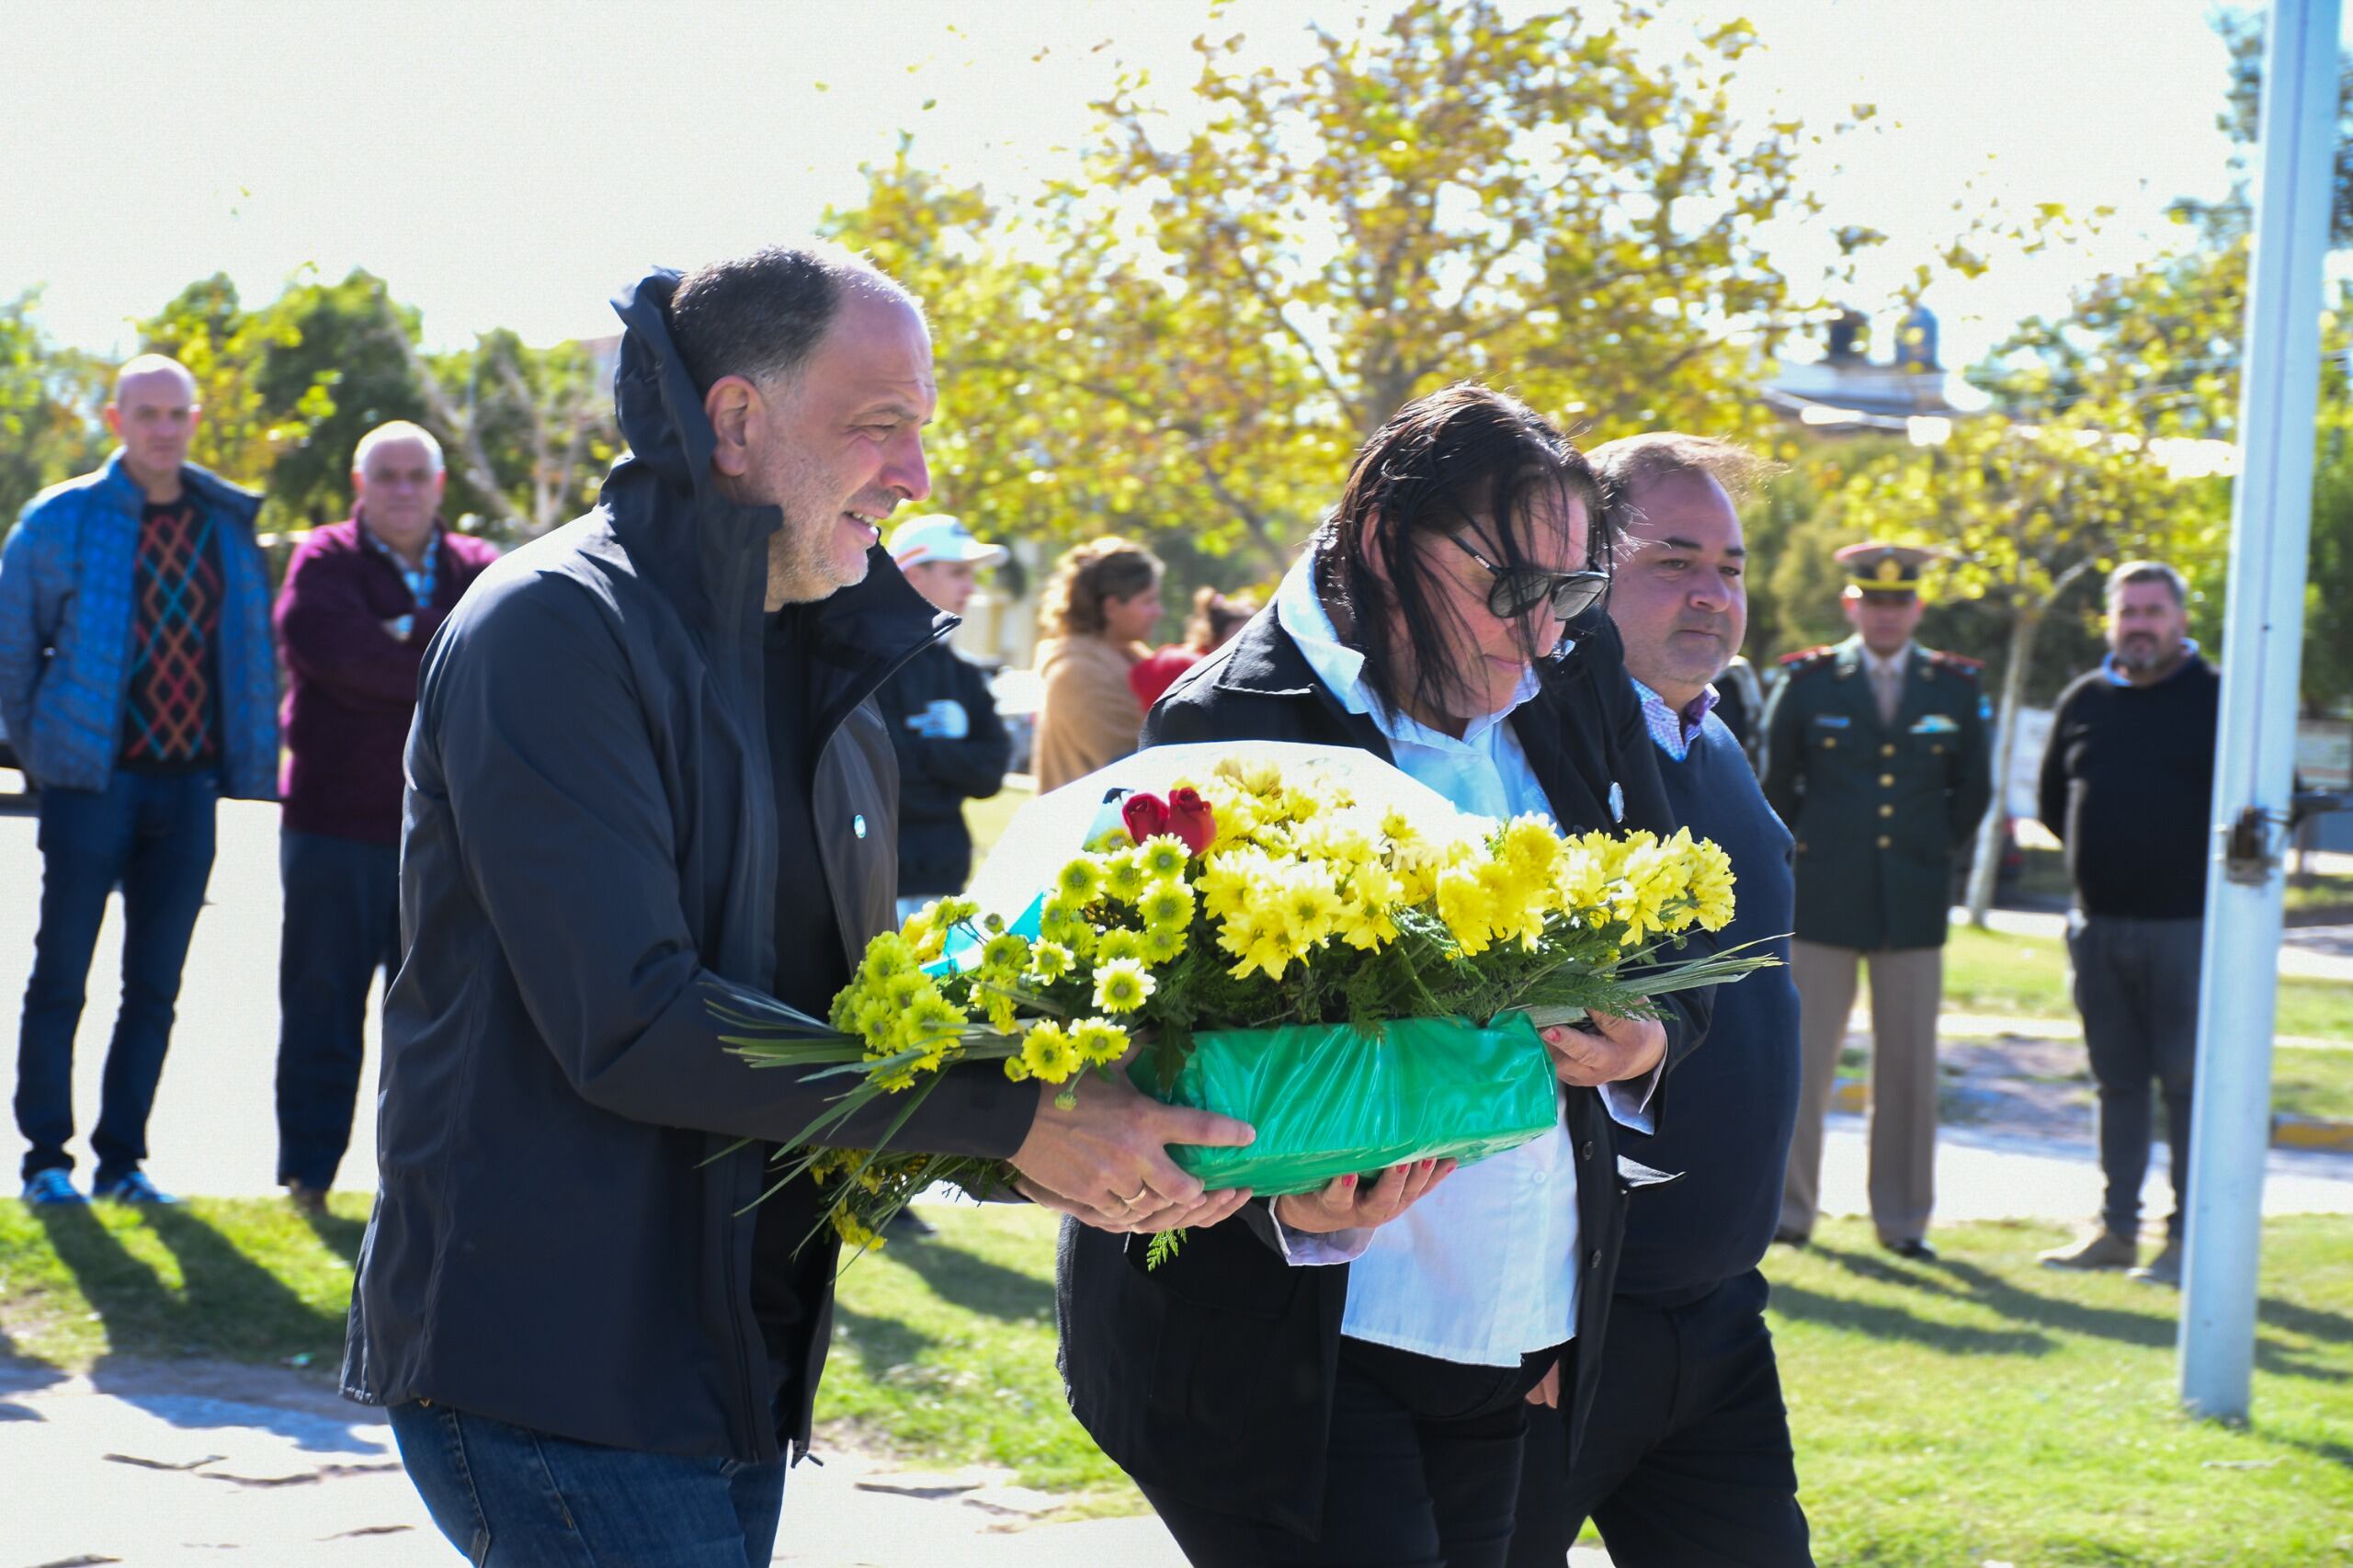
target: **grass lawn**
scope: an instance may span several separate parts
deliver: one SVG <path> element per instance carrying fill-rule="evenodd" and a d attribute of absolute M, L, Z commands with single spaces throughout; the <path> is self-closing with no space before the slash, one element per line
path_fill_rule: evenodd
<path fill-rule="evenodd" d="M 2068 990 L 2063 940 L 2057 937 L 2030 937 L 1956 926 L 1951 930 L 1945 959 L 1945 1006 L 1964 1012 L 2063 1017 L 2075 1016 Z M 2281 1035 L 2353 1041 L 2353 983 L 2300 977 L 2280 980 L 2276 1030 Z"/>
<path fill-rule="evenodd" d="M 2268 1224 L 2253 1426 L 2241 1430 L 2188 1421 L 2173 1410 L 2174 1295 L 2117 1277 L 2076 1277 L 2037 1268 L 2031 1256 L 2062 1233 L 2042 1224 L 1940 1227 L 1938 1265 L 1904 1265 L 1877 1251 L 1860 1221 L 1827 1223 L 1808 1252 L 1772 1254 L 1775 1325 L 1818 1556 L 1836 1564 L 2302 1565 L 2353 1560 L 2353 1220 L 2310 1218 Z M 1133 1507 L 1135 1495 L 1068 1417 L 1052 1367 L 1051 1228 L 1035 1210 L 936 1210 L 941 1240 L 887 1247 L 846 1272 L 820 1417 L 835 1440 L 896 1449 L 926 1467 L 993 1461 L 1094 1509 Z M 111 1354 L 334 1365 L 363 1207 L 347 1197 L 316 1227 L 271 1200 L 194 1201 L 176 1210 L 31 1210 L 0 1200 L 0 1346 L 76 1369 Z"/>

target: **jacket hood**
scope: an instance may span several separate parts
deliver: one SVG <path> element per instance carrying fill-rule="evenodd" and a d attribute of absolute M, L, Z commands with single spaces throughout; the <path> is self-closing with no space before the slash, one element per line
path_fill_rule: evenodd
<path fill-rule="evenodd" d="M 695 385 L 669 332 L 665 308 L 682 276 L 673 269 L 659 267 L 617 295 L 612 301 L 625 329 L 613 382 L 617 422 L 629 450 L 607 477 L 601 498 L 615 529 L 642 568 L 676 596 L 692 618 L 746 632 L 756 630 L 764 595 L 767 540 L 782 527 L 781 512 L 773 506 L 739 504 L 721 494 L 710 466 L 716 441 Z"/>

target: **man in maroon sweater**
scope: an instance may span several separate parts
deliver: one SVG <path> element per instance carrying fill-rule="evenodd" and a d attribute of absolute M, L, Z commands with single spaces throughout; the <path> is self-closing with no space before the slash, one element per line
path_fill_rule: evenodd
<path fill-rule="evenodd" d="M 488 542 L 448 531 L 438 516 L 446 476 L 439 444 L 422 426 L 394 421 L 361 438 L 354 459 L 355 517 L 313 531 L 294 552 L 273 617 L 290 681 L 283 715 L 287 751 L 282 789 L 281 871 L 284 903 L 280 983 L 281 1028 L 275 1090 L 280 1142 L 277 1177 L 299 1207 L 317 1213 L 347 1145 L 361 1068 L 366 1000 L 380 965 L 390 974 L 399 965 L 398 863 L 405 747 L 426 644 L 469 585 L 498 554 Z"/>

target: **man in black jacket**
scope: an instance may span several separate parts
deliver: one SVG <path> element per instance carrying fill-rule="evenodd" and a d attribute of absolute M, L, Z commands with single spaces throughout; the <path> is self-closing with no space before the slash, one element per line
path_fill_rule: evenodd
<path fill-rule="evenodd" d="M 792 1143 L 832 1093 L 826 1083 L 731 1056 L 713 1004 L 757 1006 L 764 994 L 821 1014 L 869 937 L 892 925 L 896 764 L 870 697 L 895 668 L 949 629 L 873 548 L 879 523 L 929 488 L 919 437 L 935 402 L 928 339 L 918 308 L 897 286 L 847 255 L 775 249 L 679 277 L 657 271 L 616 301 L 627 328 L 615 384 L 620 424 L 632 454 L 609 475 L 597 509 L 485 573 L 431 643 L 409 744 L 401 898 L 406 956 L 387 1004 L 380 1115 L 381 1195 L 359 1258 L 343 1381 L 347 1395 L 387 1406 L 404 1462 L 441 1529 L 476 1562 L 652 1561 L 694 1568 L 769 1560 L 790 1445 L 802 1452 L 830 1331 L 835 1240 L 817 1232 L 818 1193 L 799 1180 L 761 1203 L 778 1146 Z M 1095 1084 L 1066 1108 L 981 1065 L 951 1069 L 892 1145 L 1011 1159 L 1029 1195 L 1117 1227 L 1209 1222 L 1241 1200 L 1201 1194 L 1165 1157 L 1165 1143 L 1246 1141 L 1246 1131 Z M 846 1123 L 839 1142 L 873 1144 L 901 1106 Z"/>
<path fill-rule="evenodd" d="M 971 873 L 972 838 L 963 815 L 963 802 L 996 795 L 1010 759 L 1011 743 L 983 670 L 943 640 L 930 643 L 881 688 L 876 697 L 898 756 L 901 779 L 898 891 L 902 918 L 930 899 L 962 892 Z M 901 525 L 890 540 L 890 552 L 910 585 L 944 614 L 961 617 L 975 587 L 977 574 L 1006 558 L 1004 547 L 982 543 L 954 517 L 932 514 Z"/>
<path fill-rule="evenodd" d="M 2186 581 L 2167 564 L 2140 561 L 2117 567 L 2107 585 L 2108 659 L 2061 694 L 2039 778 L 2040 819 L 2063 842 L 2075 900 L 2067 932 L 2076 1001 L 2097 1091 L 2099 1148 L 2107 1191 L 2099 1223 L 2077 1242 L 2040 1255 L 2047 1266 L 2129 1270 L 2152 1282 L 2178 1286 L 2188 1158 L 2209 835 L 2221 679 L 2186 636 Z M 2174 1205 L 2160 1254 L 2137 1270 L 2142 1192 L 2151 1150 L 2154 1079 L 2165 1102 Z"/>

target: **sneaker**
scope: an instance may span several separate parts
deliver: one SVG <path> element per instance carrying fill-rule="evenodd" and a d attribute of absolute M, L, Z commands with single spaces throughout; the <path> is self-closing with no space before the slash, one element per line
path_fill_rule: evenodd
<path fill-rule="evenodd" d="M 144 1172 L 134 1168 L 121 1176 L 94 1184 L 92 1198 L 125 1204 L 170 1205 L 178 1201 L 176 1198 L 159 1190 Z"/>
<path fill-rule="evenodd" d="M 2102 1227 L 2080 1241 L 2040 1253 L 2040 1260 L 2045 1267 L 2086 1270 L 2131 1270 L 2138 1260 L 2137 1242 Z"/>
<path fill-rule="evenodd" d="M 328 1214 L 326 1189 L 311 1185 L 298 1178 L 289 1178 L 284 1184 L 290 1202 L 300 1212 L 310 1217 L 323 1217 Z"/>
<path fill-rule="evenodd" d="M 2183 1247 L 2178 1239 L 2169 1239 L 2158 1254 L 2147 1265 L 2130 1270 L 2130 1278 L 2144 1282 L 2162 1285 L 2177 1289 L 2180 1288 Z"/>
<path fill-rule="evenodd" d="M 22 1200 L 30 1205 L 77 1205 L 86 1203 L 87 1199 L 72 1183 L 69 1172 L 63 1168 L 51 1167 L 39 1171 L 26 1180 L 22 1191 Z"/>

